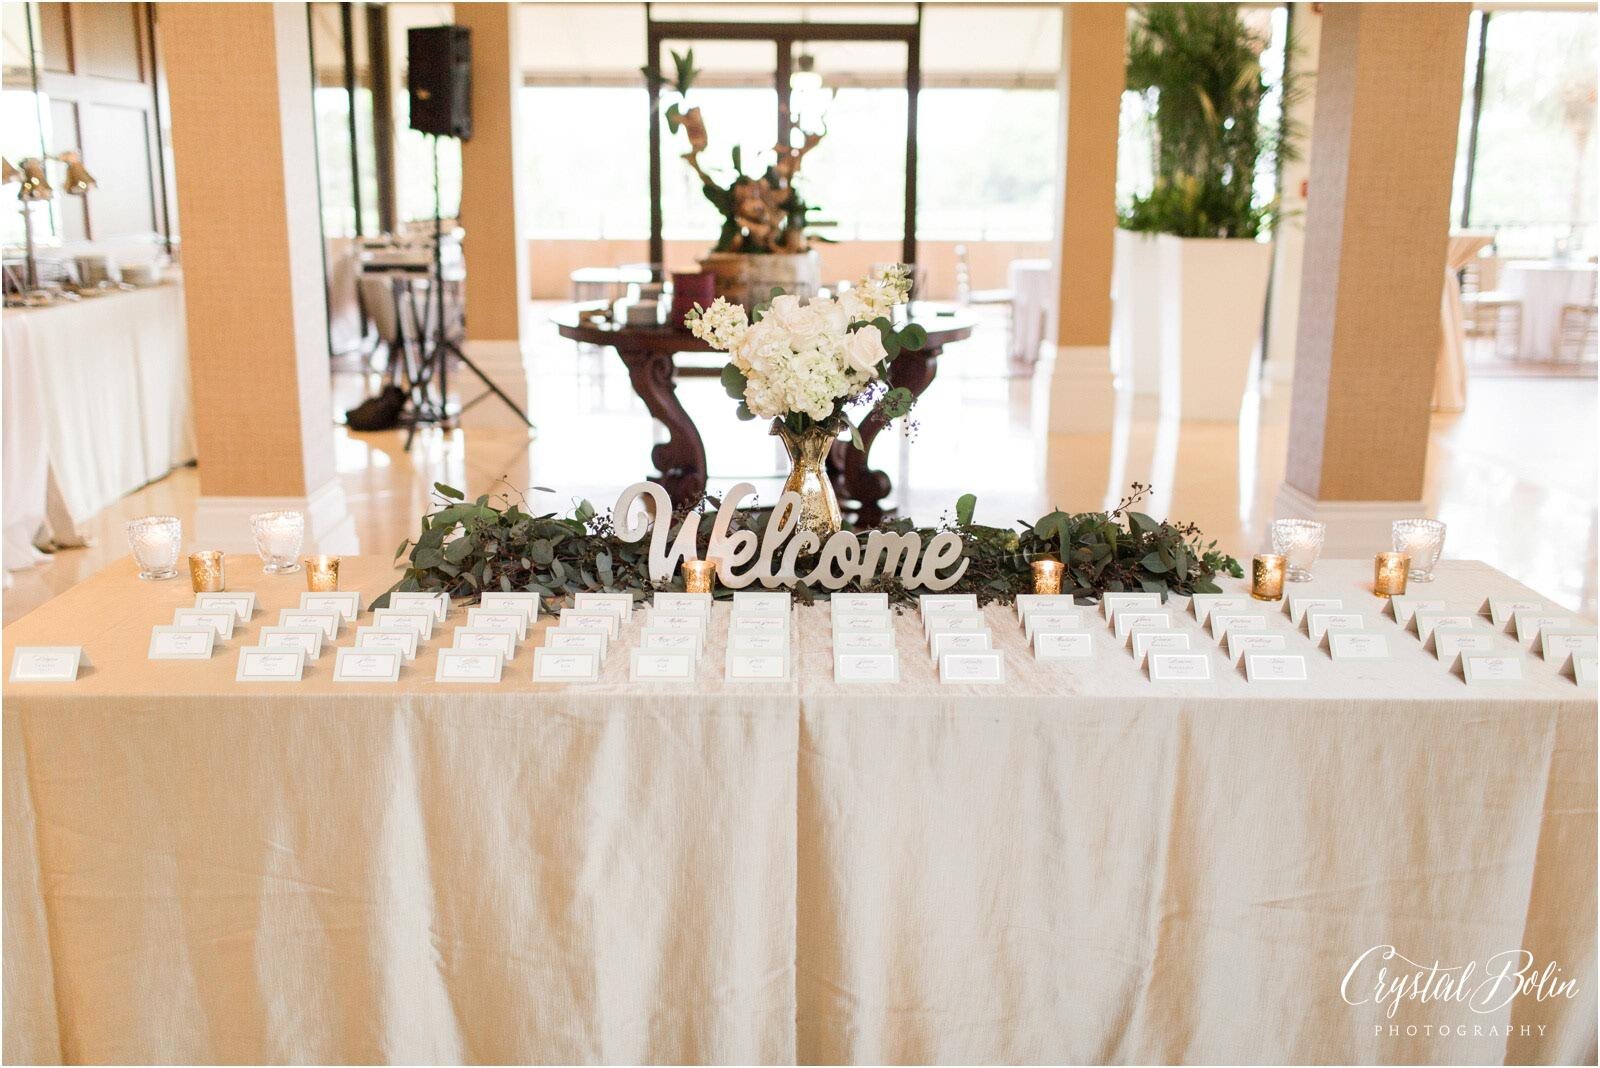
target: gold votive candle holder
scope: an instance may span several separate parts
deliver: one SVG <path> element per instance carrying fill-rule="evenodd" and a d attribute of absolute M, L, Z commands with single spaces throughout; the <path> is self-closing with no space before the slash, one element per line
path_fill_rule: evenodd
<path fill-rule="evenodd" d="M 1409 552 L 1378 552 L 1375 557 L 1374 586 L 1374 594 L 1384 598 L 1405 594 L 1411 558 Z"/>
<path fill-rule="evenodd" d="M 306 569 L 307 587 L 310 592 L 333 592 L 338 590 L 338 582 L 340 557 L 331 555 L 321 555 L 306 558 L 303 562 Z"/>
<path fill-rule="evenodd" d="M 189 555 L 188 560 L 193 589 L 197 593 L 223 592 L 225 588 L 224 555 L 221 551 L 200 551 Z"/>
<path fill-rule="evenodd" d="M 1042 559 L 1031 562 L 1034 595 L 1056 595 L 1060 593 L 1065 568 L 1061 562 L 1053 559 Z"/>
<path fill-rule="evenodd" d="M 682 569 L 685 591 L 689 593 L 711 593 L 717 566 L 715 561 L 685 560 L 682 564 Z"/>
<path fill-rule="evenodd" d="M 1287 556 L 1277 554 L 1258 554 L 1253 557 L 1251 569 L 1251 596 L 1257 600 L 1270 601 L 1282 600 L 1284 584 L 1288 568 Z"/>

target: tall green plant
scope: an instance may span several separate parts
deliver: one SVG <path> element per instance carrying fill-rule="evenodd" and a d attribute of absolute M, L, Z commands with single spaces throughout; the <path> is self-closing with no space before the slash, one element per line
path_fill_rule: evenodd
<path fill-rule="evenodd" d="M 1299 93 L 1287 61 L 1281 87 L 1281 119 L 1263 123 L 1261 107 L 1269 92 L 1260 58 L 1268 42 L 1240 19 L 1238 5 L 1224 2 L 1143 5 L 1128 38 L 1127 88 L 1145 94 L 1153 102 L 1156 137 L 1156 180 L 1150 194 L 1135 197 L 1121 215 L 1126 229 L 1170 233 L 1186 237 L 1254 238 L 1272 225 L 1277 204 L 1257 202 L 1254 187 L 1258 165 L 1296 158 L 1302 131 L 1287 116 Z"/>

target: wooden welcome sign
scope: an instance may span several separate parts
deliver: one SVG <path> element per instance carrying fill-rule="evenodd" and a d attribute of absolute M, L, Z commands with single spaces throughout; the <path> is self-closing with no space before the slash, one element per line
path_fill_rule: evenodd
<path fill-rule="evenodd" d="M 797 493 L 785 492 L 779 498 L 763 535 L 728 529 L 743 500 L 756 492 L 753 484 L 739 483 L 725 496 L 717 512 L 706 557 L 715 562 L 721 585 L 736 590 L 757 582 L 768 588 L 793 586 L 801 582 L 835 591 L 852 584 L 868 588 L 879 575 L 896 575 L 904 587 L 942 591 L 954 585 L 968 569 L 960 536 L 950 531 L 938 532 L 924 544 L 919 534 L 873 530 L 862 536 L 845 530 L 832 534 L 824 544 L 813 532 L 798 529 L 802 501 Z M 612 514 L 618 538 L 631 543 L 650 535 L 648 570 L 653 583 L 669 581 L 685 559 L 697 559 L 696 522 L 685 521 L 671 546 L 666 519 L 673 509 L 665 487 L 643 481 L 626 488 L 618 498 Z M 817 564 L 805 575 L 797 575 L 798 560 L 817 554 Z"/>

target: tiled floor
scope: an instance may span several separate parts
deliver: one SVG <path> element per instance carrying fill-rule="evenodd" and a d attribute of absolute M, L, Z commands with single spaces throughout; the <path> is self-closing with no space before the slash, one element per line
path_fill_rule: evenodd
<path fill-rule="evenodd" d="M 1052 436 L 1044 433 L 1032 377 L 1007 366 L 1002 323 L 992 320 L 970 340 L 946 350 L 938 378 L 917 410 L 913 435 L 885 434 L 873 457 L 894 479 L 897 503 L 917 517 L 933 519 L 966 491 L 978 494 L 978 520 L 1000 524 L 1035 518 L 1054 505 L 1073 510 L 1104 508 L 1135 480 L 1154 487 L 1147 512 L 1194 521 L 1236 556 L 1258 549 L 1284 471 L 1288 390 L 1254 400 L 1240 425 L 1162 421 L 1152 404 L 1123 397 L 1110 434 Z M 1434 418 L 1426 495 L 1436 514 L 1450 525 L 1446 556 L 1484 559 L 1564 605 L 1594 616 L 1597 518 L 1594 380 L 1487 376 L 1473 380 L 1467 413 Z M 606 508 L 621 488 L 645 476 L 655 427 L 611 351 L 579 351 L 546 328 L 535 346 L 532 408 L 537 434 L 481 430 L 423 433 L 409 455 L 398 432 L 363 435 L 332 428 L 339 469 L 364 551 L 387 554 L 414 529 L 435 480 L 486 493 L 499 481 L 519 491 L 541 484 L 558 492 L 533 495 L 534 505 L 562 511 L 580 496 Z M 154 511 L 192 517 L 199 479 L 191 468 L 132 495 L 87 524 L 94 546 L 64 553 L 43 567 L 17 574 L 3 601 L 8 622 L 125 554 L 121 522 Z M 679 393 L 704 432 L 714 491 L 741 480 L 754 481 L 765 500 L 775 496 L 784 467 L 780 447 L 760 425 L 734 420 L 733 405 L 714 378 L 683 379 Z M 338 410 L 359 400 L 367 387 L 360 374 L 338 374 L 334 385 Z"/>

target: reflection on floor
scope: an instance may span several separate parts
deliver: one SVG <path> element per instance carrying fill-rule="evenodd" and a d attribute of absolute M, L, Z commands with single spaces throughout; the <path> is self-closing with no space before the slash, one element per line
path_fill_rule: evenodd
<path fill-rule="evenodd" d="M 991 321 L 967 342 L 950 347 L 908 433 L 880 437 L 872 458 L 895 481 L 894 503 L 920 519 L 933 520 L 966 491 L 978 495 L 978 521 L 1002 524 L 1034 519 L 1053 506 L 1074 510 L 1105 508 L 1135 481 L 1152 486 L 1147 512 L 1196 522 L 1230 552 L 1243 557 L 1258 549 L 1284 469 L 1288 388 L 1249 401 L 1239 425 L 1161 421 L 1152 402 L 1123 397 L 1112 434 L 1046 435 L 1031 374 L 1007 365 L 1003 322 Z M 1597 518 L 1595 426 L 1596 398 L 1593 384 L 1568 378 L 1485 378 L 1474 381 L 1466 414 L 1435 417 L 1425 496 L 1449 527 L 1446 556 L 1484 559 L 1564 605 L 1594 616 Z M 549 485 L 556 493 L 530 493 L 532 506 L 563 511 L 580 496 L 607 508 L 621 488 L 649 474 L 647 458 L 657 430 L 610 350 L 579 350 L 546 328 L 534 348 L 532 411 L 539 431 L 531 438 L 512 430 L 425 431 L 408 455 L 400 432 L 361 435 L 333 429 L 338 465 L 364 552 L 388 554 L 414 529 L 436 480 L 476 493 Z M 199 477 L 186 469 L 125 499 L 88 524 L 94 546 L 61 554 L 48 565 L 15 575 L 3 607 L 8 622 L 126 554 L 121 523 L 132 516 L 160 512 L 192 518 Z M 746 479 L 770 502 L 784 470 L 781 449 L 762 426 L 733 419 L 732 404 L 714 378 L 682 379 L 679 393 L 705 435 L 713 492 Z M 370 386 L 360 373 L 335 375 L 336 411 L 354 405 Z"/>

